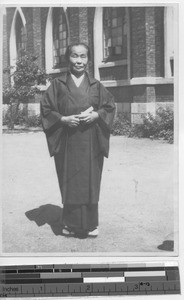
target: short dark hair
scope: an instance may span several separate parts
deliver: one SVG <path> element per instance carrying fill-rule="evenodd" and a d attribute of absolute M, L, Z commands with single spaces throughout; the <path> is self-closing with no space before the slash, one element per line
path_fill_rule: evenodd
<path fill-rule="evenodd" d="M 65 53 L 65 59 L 68 63 L 69 61 L 69 57 L 71 53 L 73 47 L 76 46 L 84 46 L 87 50 L 88 60 L 92 59 L 91 58 L 91 52 L 89 46 L 87 44 L 80 42 L 82 43 L 76 43 L 69 45 L 68 46 Z"/>

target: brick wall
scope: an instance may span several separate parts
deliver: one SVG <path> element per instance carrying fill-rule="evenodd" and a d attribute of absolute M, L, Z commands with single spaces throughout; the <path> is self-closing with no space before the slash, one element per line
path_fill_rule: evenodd
<path fill-rule="evenodd" d="M 149 103 L 154 103 L 156 101 L 155 90 L 155 86 L 154 86 L 150 85 L 152 86 L 147 86 L 146 89 L 146 102 Z"/>
<path fill-rule="evenodd" d="M 79 21 L 79 41 L 88 44 L 88 20 L 87 7 L 79 7 L 79 11 L 78 9 L 79 15 L 78 14 Z"/>
<path fill-rule="evenodd" d="M 146 76 L 155 77 L 156 73 L 155 75 L 155 11 L 154 7 L 146 7 L 145 10 L 145 21 L 146 39 Z"/>
<path fill-rule="evenodd" d="M 132 99 L 133 101 L 131 102 L 135 102 L 139 103 L 142 102 L 146 102 L 147 100 L 146 86 L 144 85 L 136 85 L 138 86 L 133 86 L 132 89 Z"/>
<path fill-rule="evenodd" d="M 159 6 L 157 7 L 133 7 L 129 8 L 130 12 L 130 45 L 131 77 L 164 76 L 164 7 Z M 92 60 L 89 64 L 89 72 L 92 77 L 94 73 L 93 36 L 93 26 L 95 7 L 67 7 L 69 23 L 70 35 L 70 43 L 83 42 L 88 44 L 92 53 Z M 109 89 L 117 99 L 117 101 L 123 103 L 136 102 L 140 103 L 173 101 L 173 84 L 166 85 L 141 85 L 122 87 L 113 87 Z M 28 37 L 28 51 L 33 52 L 39 55 L 39 63 L 41 67 L 45 68 L 45 29 L 49 7 L 24 7 L 22 8 L 26 21 L 26 25 Z M 7 23 L 4 19 L 3 38 L 3 50 L 4 54 L 3 67 L 9 59 L 9 42 L 10 32 L 13 16 L 15 11 L 15 7 L 9 7 L 7 10 Z M 118 68 L 114 69 L 115 74 L 113 74 L 112 68 L 103 70 L 105 76 L 114 76 L 118 78 L 108 78 L 111 79 L 125 79 L 127 75 L 127 70 L 123 70 L 123 65 L 120 72 Z M 59 74 L 55 74 L 57 77 Z"/>
<path fill-rule="evenodd" d="M 130 29 L 131 43 L 131 77 L 142 77 L 146 76 L 146 42 L 145 21 L 145 8 L 143 7 L 132 7 L 130 10 L 130 21 L 131 25 Z"/>
<path fill-rule="evenodd" d="M 138 102 L 136 103 L 145 102 L 149 103 L 152 102 L 173 102 L 174 98 L 173 93 L 174 95 L 174 88 L 172 84 L 158 84 L 160 85 L 140 86 L 136 86 L 132 87 L 132 93 L 133 101 L 131 102 Z"/>
<path fill-rule="evenodd" d="M 78 9 L 79 15 L 78 14 L 79 22 L 79 42 L 82 42 L 88 45 L 89 44 L 88 29 L 88 11 L 87 7 L 79 7 L 79 11 Z M 89 64 L 87 67 L 87 71 L 89 71 Z"/>
<path fill-rule="evenodd" d="M 22 8 L 24 15 L 26 19 L 27 40 L 27 51 L 37 56 L 38 56 L 37 63 L 39 67 L 43 67 L 43 61 L 42 54 L 43 56 L 42 48 L 44 44 L 43 41 L 42 37 L 41 22 L 41 8 L 37 7 L 25 7 L 23 8 Z"/>
<path fill-rule="evenodd" d="M 33 33 L 33 8 L 29 7 L 23 7 L 22 10 L 24 14 L 26 21 L 27 38 L 27 51 L 31 53 L 34 53 L 34 42 L 33 38 L 34 40 Z"/>
<path fill-rule="evenodd" d="M 146 9 L 146 42 L 147 64 L 147 76 L 161 77 L 164 76 L 164 8 L 162 7 L 149 7 L 147 8 Z"/>
<path fill-rule="evenodd" d="M 93 24 L 94 14 L 95 8 L 79 7 L 69 7 L 67 10 L 68 14 L 70 30 L 70 44 L 74 43 L 83 42 L 89 45 L 91 51 L 93 48 Z M 93 61 L 89 61 L 88 70 L 91 76 L 93 76 L 94 72 L 94 70 Z M 93 60 L 93 51 L 91 54 Z"/>
<path fill-rule="evenodd" d="M 136 8 L 136 7 L 131 9 L 130 17 L 131 27 L 131 77 L 164 77 L 164 7 L 142 7 Z M 156 86 L 137 86 L 133 87 L 132 91 L 133 97 L 133 102 L 150 102 L 161 101 L 158 99 L 166 99 L 163 101 L 169 101 L 168 96 L 164 96 L 160 97 L 157 92 L 158 90 L 165 89 L 163 84 L 162 87 L 158 87 L 156 92 Z M 172 89 L 169 87 L 170 99 L 173 98 Z"/>
<path fill-rule="evenodd" d="M 77 7 L 70 7 L 72 8 L 68 9 L 69 22 L 70 26 L 70 42 L 71 44 L 76 43 L 80 42 L 79 41 L 79 8 Z"/>
<path fill-rule="evenodd" d="M 158 102 L 173 102 L 174 98 L 174 89 L 173 85 L 169 84 L 171 85 L 159 85 L 155 86 L 156 100 Z"/>
<path fill-rule="evenodd" d="M 153 76 L 151 77 L 159 76 L 159 77 L 164 75 L 164 7 L 133 7 L 130 9 L 131 43 L 131 66 L 132 64 L 131 73 L 131 77 L 138 77 Z"/>
<path fill-rule="evenodd" d="M 155 65 L 155 75 L 159 77 L 160 76 L 164 76 L 164 7 L 156 7 L 155 10 Z"/>
<path fill-rule="evenodd" d="M 93 7 L 88 7 L 88 13 L 87 17 L 88 23 L 88 44 L 91 51 L 91 61 L 89 63 L 89 72 L 91 76 L 94 76 L 94 52 L 93 35 L 93 24 L 94 20 L 95 8 Z"/>
<path fill-rule="evenodd" d="M 37 7 L 31 8 L 33 7 L 22 7 L 22 10 L 26 20 L 27 42 L 27 51 L 36 55 L 39 55 L 38 62 L 39 65 L 44 67 L 43 63 L 44 61 L 44 55 L 43 48 L 42 50 L 44 44 L 43 40 L 44 38 L 43 34 L 45 29 L 45 27 L 43 31 L 43 21 L 44 19 L 40 12 L 41 8 Z M 9 43 L 11 27 L 14 14 L 16 8 L 12 7 L 8 7 L 10 8 L 7 8 L 7 34 L 6 32 L 7 38 L 7 42 L 8 64 L 10 60 L 9 55 Z M 48 10 L 48 8 L 45 9 Z"/>
<path fill-rule="evenodd" d="M 100 73 L 100 76 L 101 80 L 124 80 L 128 78 L 128 76 L 127 65 L 120 65 L 122 66 L 108 67 L 101 68 L 99 69 Z"/>
<path fill-rule="evenodd" d="M 33 10 L 33 49 L 35 55 L 38 56 L 37 63 L 40 68 L 42 67 L 42 60 L 41 56 L 42 52 L 42 47 L 41 30 L 41 23 L 40 12 L 40 8 L 38 7 L 34 7 Z"/>
<path fill-rule="evenodd" d="M 123 86 L 121 87 L 115 87 L 107 88 L 114 96 L 116 100 L 117 103 L 128 103 L 126 102 L 130 103 L 132 100 L 132 94 L 131 87 L 129 86 Z"/>

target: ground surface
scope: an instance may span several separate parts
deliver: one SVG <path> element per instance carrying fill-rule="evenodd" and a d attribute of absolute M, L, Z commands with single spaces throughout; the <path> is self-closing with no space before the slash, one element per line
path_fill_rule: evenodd
<path fill-rule="evenodd" d="M 62 211 L 60 194 L 53 159 L 49 158 L 45 136 L 41 131 L 36 133 L 3 134 L 3 175 L 2 210 L 3 222 L 2 231 L 3 235 L 2 244 L 4 253 L 27 254 L 33 253 L 60 254 L 88 253 L 107 255 L 113 253 L 127 255 L 127 253 L 145 255 L 154 252 L 159 255 L 170 255 L 171 252 L 159 250 L 157 246 L 172 236 L 174 231 L 174 219 L 176 220 L 177 209 L 174 211 L 174 200 L 175 194 L 174 187 L 176 179 L 174 175 L 174 146 L 160 141 L 153 141 L 146 139 L 134 139 L 123 137 L 111 137 L 110 158 L 105 160 L 101 189 L 99 208 L 100 226 L 100 235 L 95 239 L 87 239 L 67 238 L 60 235 L 61 210 Z"/>

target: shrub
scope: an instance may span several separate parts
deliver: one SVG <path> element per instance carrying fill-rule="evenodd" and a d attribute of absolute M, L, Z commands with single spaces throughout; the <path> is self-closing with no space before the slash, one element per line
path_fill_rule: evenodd
<path fill-rule="evenodd" d="M 8 124 L 9 125 L 11 119 L 10 112 L 10 108 L 8 108 L 6 112 L 3 113 L 3 125 L 7 125 L 9 128 Z"/>
<path fill-rule="evenodd" d="M 142 127 L 143 137 L 157 138 L 161 138 L 168 141 L 169 143 L 173 143 L 174 135 L 174 114 L 173 110 L 169 107 L 165 108 L 161 107 L 159 107 L 156 112 L 156 113 L 155 117 L 149 113 L 148 114 L 148 115 L 143 117 L 143 122 Z"/>
<path fill-rule="evenodd" d="M 155 139 L 163 139 L 169 142 L 169 143 L 173 143 L 174 135 L 174 114 L 173 110 L 169 107 L 165 108 L 161 107 L 157 109 L 155 116 L 154 116 L 150 113 L 149 112 L 146 116 L 142 116 L 142 124 L 131 124 L 127 119 L 125 114 L 121 113 L 117 114 L 112 127 L 112 132 L 111 130 L 112 135 L 122 135 L 130 137 L 148 138 Z"/>
<path fill-rule="evenodd" d="M 10 109 L 9 115 L 7 117 L 9 121 L 8 125 L 10 129 L 13 129 L 15 124 L 18 117 L 18 112 L 20 103 L 28 103 L 30 99 L 34 99 L 35 96 L 41 93 L 38 87 L 41 84 L 45 84 L 47 79 L 49 78 L 45 71 L 39 68 L 38 64 L 36 63 L 37 57 L 25 51 L 22 51 L 22 55 L 16 59 L 16 67 L 9 66 L 2 71 L 7 74 L 9 78 L 9 84 L 3 86 L 3 103 L 9 105 Z M 11 83 L 13 78 L 13 86 Z"/>
<path fill-rule="evenodd" d="M 127 120 L 126 114 L 120 113 L 118 113 L 114 120 L 111 132 L 113 136 L 114 135 L 122 135 L 129 136 L 131 132 L 131 125 L 130 121 Z"/>
<path fill-rule="evenodd" d="M 41 127 L 41 119 L 40 115 L 32 115 L 34 116 L 29 116 L 27 120 L 27 124 L 25 124 L 29 127 Z"/>
<path fill-rule="evenodd" d="M 26 109 L 19 109 L 15 119 L 15 125 L 18 125 L 28 127 L 41 127 L 41 119 L 40 115 L 36 115 L 28 116 L 27 113 Z M 3 125 L 7 125 L 9 129 L 10 127 L 11 115 L 10 106 L 5 113 L 3 115 Z"/>

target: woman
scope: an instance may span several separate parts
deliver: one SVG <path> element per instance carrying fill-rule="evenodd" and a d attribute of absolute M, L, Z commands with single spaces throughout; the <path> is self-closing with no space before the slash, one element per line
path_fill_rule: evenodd
<path fill-rule="evenodd" d="M 90 52 L 87 45 L 81 43 L 68 46 L 65 56 L 68 63 L 69 69 L 68 73 L 64 76 L 54 79 L 52 83 L 46 92 L 41 102 L 41 114 L 43 129 L 46 135 L 50 155 L 54 156 L 56 169 L 63 203 L 63 211 L 62 222 L 63 220 L 62 234 L 69 236 L 86 236 L 96 237 L 98 234 L 98 206 L 101 177 L 104 156 L 108 157 L 110 131 L 114 117 L 115 109 L 114 98 L 103 86 L 98 80 L 90 78 L 86 70 L 87 64 L 90 57 Z"/>

